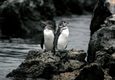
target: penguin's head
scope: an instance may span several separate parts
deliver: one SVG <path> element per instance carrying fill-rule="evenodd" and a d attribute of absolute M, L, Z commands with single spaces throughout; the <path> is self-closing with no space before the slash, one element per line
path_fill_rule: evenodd
<path fill-rule="evenodd" d="M 42 21 L 42 24 L 44 24 L 44 28 L 46 29 L 53 30 L 54 28 L 54 22 L 53 22 L 49 20 L 47 21 Z"/>
<path fill-rule="evenodd" d="M 63 21 L 62 20 L 59 24 L 59 28 L 62 28 L 67 27 L 68 23 L 69 22 Z"/>

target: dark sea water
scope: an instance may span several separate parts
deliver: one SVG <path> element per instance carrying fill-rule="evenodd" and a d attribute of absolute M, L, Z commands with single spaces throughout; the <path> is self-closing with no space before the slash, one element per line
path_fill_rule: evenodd
<path fill-rule="evenodd" d="M 20 43 L 20 42 L 18 43 L 14 41 L 15 42 L 10 43 L 6 40 L 7 41 L 0 41 L 0 80 L 10 80 L 12 79 L 5 78 L 6 74 L 7 74 L 12 71 L 12 70 L 17 68 L 23 61 L 27 54 L 29 50 L 37 49 L 41 49 L 40 48 L 39 44 L 28 44 Z M 65 20 L 69 22 L 69 29 L 70 33 L 69 37 L 69 41 L 67 49 L 71 49 L 73 48 L 87 51 L 88 44 L 90 35 L 89 27 L 91 19 L 91 15 L 82 15 L 84 16 L 79 16 L 63 17 L 59 17 L 55 18 L 55 19 L 57 23 L 61 20 Z"/>

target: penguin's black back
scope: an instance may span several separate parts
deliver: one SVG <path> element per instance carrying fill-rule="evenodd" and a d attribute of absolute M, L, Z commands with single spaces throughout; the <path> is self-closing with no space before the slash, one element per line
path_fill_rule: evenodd
<path fill-rule="evenodd" d="M 61 33 L 61 28 L 58 28 L 57 32 L 55 33 L 54 44 L 54 49 L 58 48 L 57 47 L 58 39 Z"/>

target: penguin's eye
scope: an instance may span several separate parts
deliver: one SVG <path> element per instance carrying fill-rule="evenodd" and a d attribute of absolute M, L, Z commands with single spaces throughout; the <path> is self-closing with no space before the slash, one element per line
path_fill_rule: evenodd
<path fill-rule="evenodd" d="M 66 23 L 64 20 L 63 23 Z"/>
<path fill-rule="evenodd" d="M 46 24 L 41 23 L 41 25 L 40 23 L 41 27 L 45 28 L 46 26 Z"/>

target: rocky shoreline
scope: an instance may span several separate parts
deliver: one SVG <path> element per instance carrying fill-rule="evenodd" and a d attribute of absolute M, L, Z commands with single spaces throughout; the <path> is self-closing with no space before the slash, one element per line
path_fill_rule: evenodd
<path fill-rule="evenodd" d="M 90 64 L 85 61 L 86 55 L 86 53 L 82 50 L 70 49 L 72 50 L 67 50 L 63 52 L 59 52 L 59 51 L 54 54 L 51 52 L 45 52 L 42 50 L 33 50 L 28 52 L 28 55 L 27 55 L 25 60 L 19 65 L 17 69 L 15 69 L 6 76 L 8 78 L 15 80 L 35 80 L 33 79 L 40 80 L 114 80 L 114 64 L 113 60 L 112 60 L 114 56 L 108 55 L 109 54 L 104 54 L 104 52 L 101 52 L 99 53 L 100 55 L 96 58 L 95 62 L 91 63 Z M 102 53 L 101 55 L 100 53 Z"/>
<path fill-rule="evenodd" d="M 71 50 L 67 50 L 63 52 L 59 52 L 59 51 L 54 54 L 51 52 L 45 52 L 41 50 L 35 50 L 29 51 L 29 52 L 26 58 L 18 68 L 14 70 L 6 76 L 9 77 L 14 77 L 15 79 L 20 78 L 20 79 L 27 78 L 36 78 L 40 79 L 38 78 L 49 80 L 74 80 L 79 73 L 78 73 L 83 66 L 84 66 L 86 62 L 85 61 L 86 53 L 84 51 L 80 50 L 77 50 L 73 49 Z"/>
<path fill-rule="evenodd" d="M 91 22 L 90 29 L 91 33 L 88 50 L 88 53 L 87 53 L 82 50 L 78 50 L 74 49 L 68 50 L 62 52 L 58 51 L 54 54 L 51 52 L 45 52 L 41 50 L 35 50 L 29 51 L 29 52 L 26 58 L 23 63 L 19 65 L 19 67 L 8 74 L 7 77 L 13 77 L 14 79 L 15 80 L 20 80 L 30 78 L 36 78 L 39 80 L 115 80 L 115 68 L 114 70 L 115 64 L 115 24 L 110 21 L 108 21 L 106 25 L 105 21 L 112 15 L 111 13 L 105 5 L 104 7 L 105 2 L 101 0 L 99 0 L 96 7 L 94 11 L 94 15 Z M 87 54 L 89 55 L 87 57 L 88 59 L 86 63 L 85 59 Z M 102 10 L 104 11 L 99 11 Z"/>

